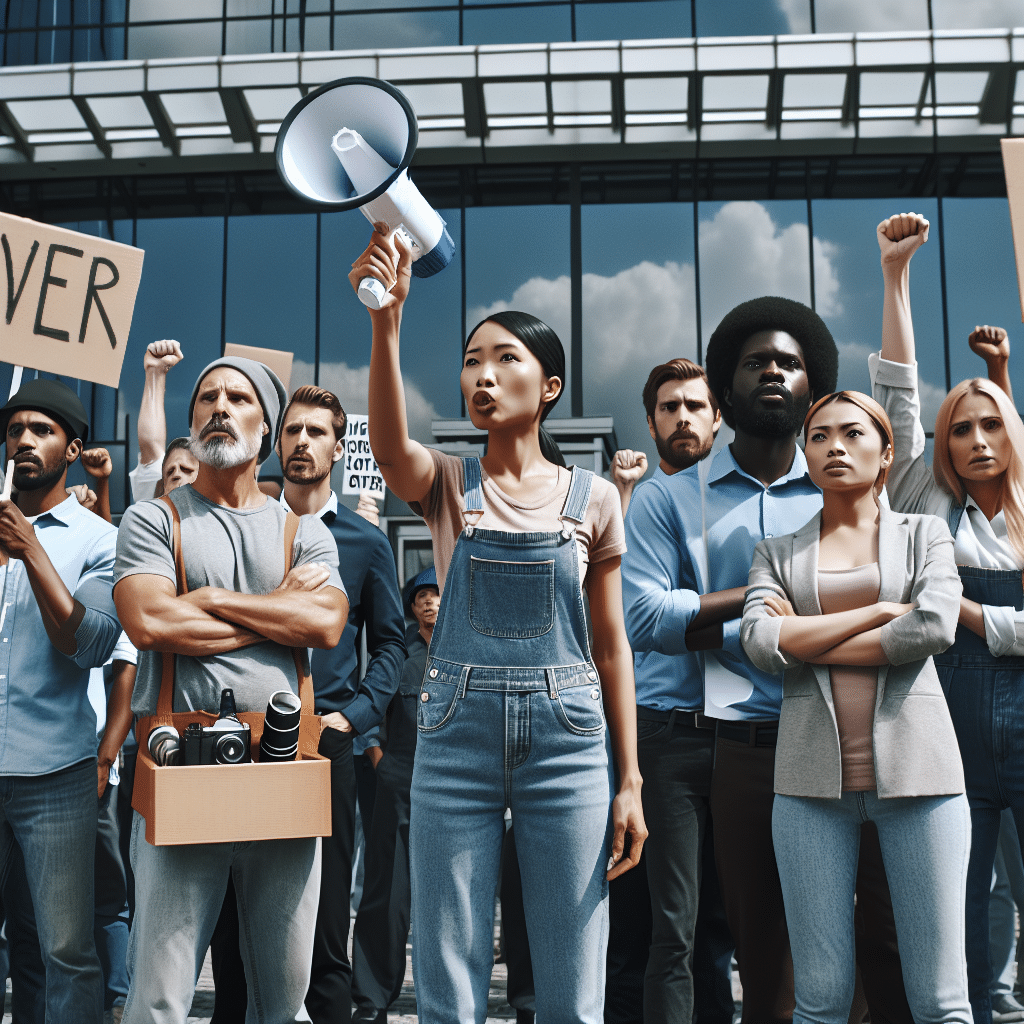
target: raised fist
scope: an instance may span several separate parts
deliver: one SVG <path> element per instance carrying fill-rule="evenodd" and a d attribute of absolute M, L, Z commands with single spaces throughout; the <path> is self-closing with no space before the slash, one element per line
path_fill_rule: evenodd
<path fill-rule="evenodd" d="M 102 479 L 110 476 L 113 469 L 112 460 L 106 448 L 94 448 L 82 451 L 81 460 L 86 473 L 93 477 Z"/>
<path fill-rule="evenodd" d="M 881 260 L 883 268 L 892 267 L 901 268 L 907 264 L 915 251 L 927 241 L 930 224 L 924 217 L 915 213 L 902 213 L 890 217 L 880 223 L 876 230 L 878 243 L 881 251 Z"/>
<path fill-rule="evenodd" d="M 160 340 L 150 343 L 147 347 L 144 357 L 144 371 L 159 370 L 165 373 L 184 358 L 180 344 L 175 340 Z"/>
<path fill-rule="evenodd" d="M 66 492 L 75 496 L 81 506 L 88 510 L 92 510 L 96 505 L 98 501 L 98 497 L 94 491 L 89 488 L 85 483 L 66 487 Z"/>
<path fill-rule="evenodd" d="M 647 457 L 643 452 L 624 449 L 616 452 L 612 460 L 612 476 L 615 483 L 620 489 L 624 487 L 632 488 L 646 473 L 648 466 Z"/>
<path fill-rule="evenodd" d="M 1008 360 L 1010 353 L 1010 346 L 1007 332 L 1001 327 L 984 325 L 975 327 L 968 339 L 969 346 L 973 352 L 984 359 L 986 363 Z"/>

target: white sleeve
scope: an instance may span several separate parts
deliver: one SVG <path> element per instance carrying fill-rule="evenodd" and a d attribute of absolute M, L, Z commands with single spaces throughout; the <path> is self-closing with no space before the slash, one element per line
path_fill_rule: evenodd
<path fill-rule="evenodd" d="M 1024 611 L 1018 611 L 1011 606 L 1000 606 L 982 605 L 985 626 L 986 642 L 992 655 L 997 657 L 1006 656 L 1024 656 Z"/>
<path fill-rule="evenodd" d="M 162 476 L 162 461 L 155 461 L 151 463 L 144 463 L 140 461 L 134 470 L 129 473 L 133 499 L 136 502 L 154 498 L 157 486 Z"/>

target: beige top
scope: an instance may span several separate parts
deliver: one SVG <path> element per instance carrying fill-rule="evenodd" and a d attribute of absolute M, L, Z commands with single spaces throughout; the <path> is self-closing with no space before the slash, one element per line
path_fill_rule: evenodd
<path fill-rule="evenodd" d="M 436 474 L 433 488 L 424 503 L 411 503 L 412 510 L 422 516 L 431 532 L 439 589 L 443 592 L 448 567 L 459 535 L 465 525 L 462 513 L 465 507 L 462 459 L 431 448 Z M 568 491 L 571 473 L 559 467 L 557 485 L 535 505 L 525 505 L 515 501 L 495 485 L 485 470 L 481 467 L 485 512 L 476 525 L 482 529 L 502 530 L 510 532 L 553 532 L 562 528 L 559 519 Z M 620 501 L 614 485 L 595 475 L 584 521 L 576 530 L 577 548 L 581 585 L 589 564 L 622 555 L 626 550 Z"/>
<path fill-rule="evenodd" d="M 841 783 L 843 791 L 872 791 L 876 789 L 872 740 L 878 676 L 877 666 L 830 666 L 831 687 L 839 736 L 841 761 Z M 818 595 L 822 613 L 827 614 L 864 607 L 879 601 L 880 577 L 878 563 L 872 563 L 845 570 L 818 570 Z"/>

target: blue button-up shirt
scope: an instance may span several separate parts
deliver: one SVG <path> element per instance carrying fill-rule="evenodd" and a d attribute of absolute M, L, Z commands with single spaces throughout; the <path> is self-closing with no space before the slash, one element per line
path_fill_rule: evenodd
<path fill-rule="evenodd" d="M 822 494 L 810 479 L 803 451 L 798 446 L 790 471 L 768 487 L 740 469 L 729 447 L 723 448 L 713 459 L 704 490 L 709 592 L 747 585 L 754 549 L 761 539 L 795 532 L 822 508 Z M 750 662 L 740 644 L 740 618 L 723 623 L 723 649 L 706 657 L 705 679 L 706 713 L 717 718 L 737 720 L 770 720 L 779 718 L 782 696 L 782 676 L 763 673 Z"/>
<path fill-rule="evenodd" d="M 102 666 L 110 656 L 121 633 L 112 598 L 116 529 L 70 497 L 35 519 L 35 534 L 70 593 L 85 607 L 85 615 L 76 632 L 77 650 L 73 658 L 61 654 L 50 642 L 23 562 L 14 558 L 0 569 L 0 756 L 0 775 L 39 775 L 54 772 L 96 757 L 96 717 L 88 698 L 89 668 Z"/>
<path fill-rule="evenodd" d="M 637 704 L 664 712 L 678 707 L 689 711 L 704 710 L 703 655 L 686 650 L 685 631 L 700 610 L 699 594 L 704 592 L 704 559 L 698 466 L 669 475 L 658 467 L 651 478 L 635 488 L 625 519 L 626 553 L 622 558 L 623 596 L 627 634 L 634 653 Z"/>

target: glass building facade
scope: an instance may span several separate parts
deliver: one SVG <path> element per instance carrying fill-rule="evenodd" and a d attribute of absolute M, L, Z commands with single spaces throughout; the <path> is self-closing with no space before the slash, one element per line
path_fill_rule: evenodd
<path fill-rule="evenodd" d="M 536 314 L 556 328 L 569 354 L 568 385 L 554 416 L 612 416 L 618 443 L 654 454 L 639 395 L 651 365 L 679 355 L 699 360 L 718 320 L 737 302 L 765 293 L 788 296 L 814 306 L 830 326 L 841 350 L 840 385 L 867 389 L 866 355 L 879 345 L 882 296 L 875 225 L 891 213 L 914 209 L 932 221 L 931 241 L 914 259 L 911 284 L 927 426 L 949 384 L 984 369 L 965 342 L 976 323 L 1002 324 L 1018 347 L 1011 376 L 1024 395 L 1024 352 L 1019 345 L 1021 312 L 998 138 L 1018 131 L 1024 96 L 1014 48 L 1003 70 L 965 61 L 957 72 L 925 68 L 909 85 L 892 71 L 859 73 L 859 94 L 818 70 L 799 79 L 769 70 L 703 80 L 676 96 L 669 78 L 611 79 L 611 122 L 624 132 L 656 122 L 658 109 L 680 110 L 677 128 L 703 134 L 693 146 L 663 141 L 605 152 L 567 145 L 518 149 L 503 163 L 495 142 L 505 121 L 527 125 L 524 88 L 505 113 L 492 86 L 481 86 L 490 126 L 487 157 L 452 146 L 421 150 L 411 174 L 445 219 L 459 250 L 454 264 L 434 278 L 414 281 L 403 325 L 403 364 L 412 433 L 433 443 L 432 421 L 463 416 L 458 377 L 461 340 L 491 310 L 516 307 Z M 47 163 L 37 156 L 43 145 L 64 145 L 81 126 L 54 122 L 21 131 L 13 122 L 31 112 L 0 73 L 0 127 L 12 153 L 37 151 L 34 162 L 0 162 L 0 209 L 138 245 L 147 254 L 119 390 L 78 383 L 93 418 L 93 437 L 117 445 L 114 509 L 124 507 L 125 466 L 135 462 L 135 417 L 142 391 L 142 354 L 150 340 L 180 340 L 187 358 L 168 378 L 168 436 L 185 433 L 188 398 L 198 370 L 232 342 L 293 351 L 292 386 L 314 381 L 338 393 L 349 412 L 365 412 L 370 338 L 368 319 L 345 275 L 369 238 L 369 227 L 360 212 L 316 213 L 285 190 L 271 164 L 276 122 L 307 86 L 267 90 L 265 117 L 246 92 L 252 138 L 229 153 L 186 151 L 203 125 L 193 91 L 188 126 L 177 129 L 171 93 L 162 102 L 167 122 L 106 126 L 99 102 L 74 100 L 92 135 L 107 141 L 103 157 L 117 157 L 118 132 L 174 133 L 181 143 L 166 159 Z M 1024 21 L 1024 0 L 902 0 L 668 0 L 524 2 L 327 0 L 5 0 L 3 60 L 6 68 L 134 62 L 257 54 L 624 40 L 681 40 L 744 36 L 819 36 L 824 44 L 843 32 L 926 39 L 934 50 L 951 29 L 1014 42 Z M 813 115 L 839 138 L 851 122 L 851 102 L 870 123 L 896 124 L 868 147 L 781 145 L 806 108 L 836 110 Z M 943 135 L 940 120 L 959 118 L 989 132 L 970 144 Z M 559 82 L 543 87 L 544 133 L 553 138 L 558 125 Z M 585 82 L 573 90 L 574 125 L 598 124 L 588 109 Z M 414 104 L 429 120 L 432 94 L 412 85 Z M 237 138 L 222 83 L 226 126 L 215 131 Z M 984 113 L 999 89 L 1005 102 L 994 120 Z M 774 148 L 758 149 L 767 118 Z M 0 389 L 9 387 L 10 367 L 0 364 Z"/>

